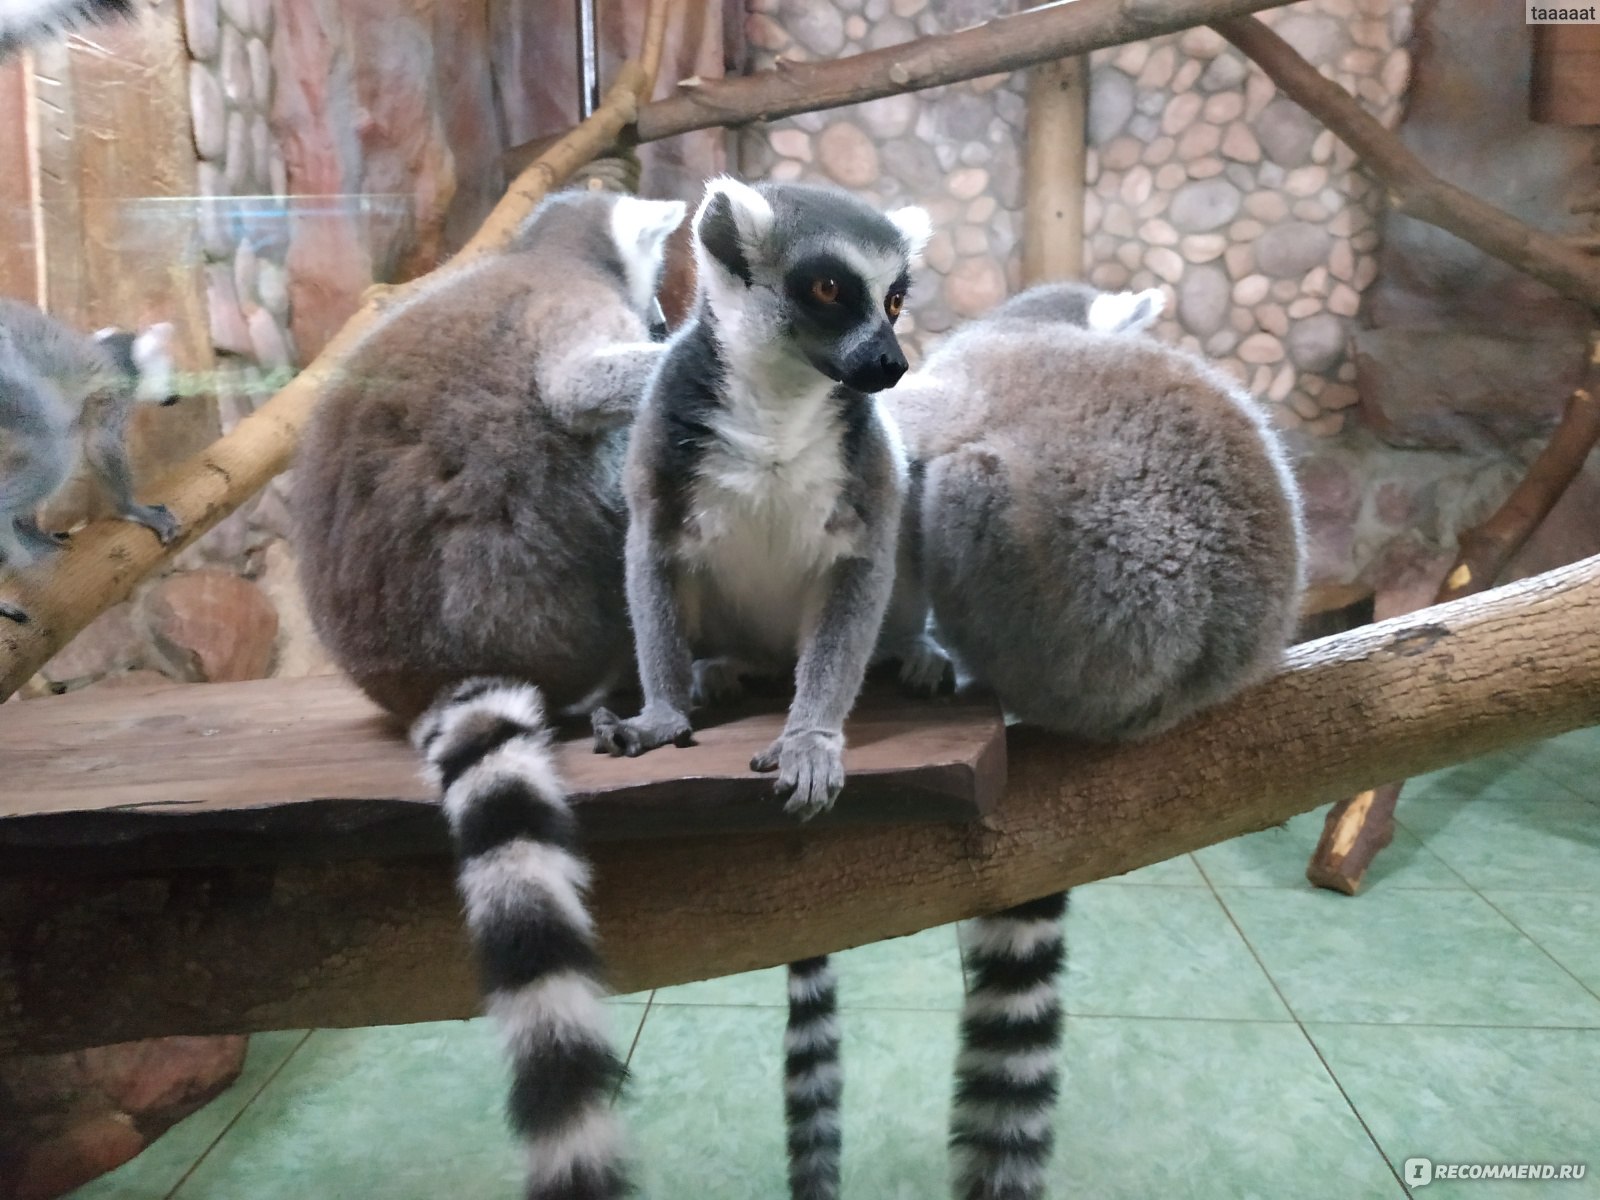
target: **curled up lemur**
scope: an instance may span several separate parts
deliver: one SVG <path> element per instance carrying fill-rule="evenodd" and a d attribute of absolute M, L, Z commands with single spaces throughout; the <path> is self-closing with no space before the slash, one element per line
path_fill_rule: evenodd
<path fill-rule="evenodd" d="M 338 662 L 371 697 L 407 721 L 423 711 L 443 686 L 473 675 L 497 672 L 538 684 L 548 705 L 564 708 L 625 679 L 633 669 L 621 564 L 626 517 L 619 479 L 628 423 L 663 348 L 647 331 L 666 238 L 682 220 L 684 204 L 574 191 L 554 194 L 537 209 L 507 248 L 444 275 L 394 311 L 362 341 L 311 420 L 297 465 L 294 498 L 302 582 L 318 633 Z"/>
<path fill-rule="evenodd" d="M 360 343 L 311 422 L 299 459 L 294 499 L 303 586 L 318 632 L 342 666 L 379 702 L 413 723 L 412 736 L 440 787 L 460 862 L 458 880 L 489 1009 L 500 1028 L 512 1067 L 511 1122 L 526 1147 L 528 1200 L 600 1200 L 624 1194 L 625 1181 L 610 1102 L 623 1070 L 607 1036 L 600 963 L 583 895 L 588 874 L 563 785 L 554 770 L 544 705 L 573 705 L 617 682 L 632 668 L 632 650 L 623 595 L 624 506 L 619 477 L 629 421 L 663 348 L 647 330 L 667 236 L 683 220 L 684 204 L 568 191 L 545 199 L 506 249 L 444 274 L 395 310 Z"/>
<path fill-rule="evenodd" d="M 1299 496 L 1279 441 L 1253 399 L 1209 364 L 1142 334 L 1161 312 L 1160 292 L 1106 294 L 1080 285 L 1050 285 L 1025 292 L 949 337 L 888 399 L 915 465 L 904 536 L 917 547 L 916 559 L 898 581 L 891 639 L 922 631 L 931 611 L 936 638 L 953 654 L 962 676 L 993 689 L 1010 715 L 1026 723 L 1099 741 L 1147 738 L 1234 694 L 1270 671 L 1292 636 L 1302 583 L 1303 553 Z M 1059 924 L 1067 899 L 1062 893 L 971 923 L 965 932 L 970 986 L 964 1009 L 952 1138 L 959 1200 L 1038 1200 L 1049 1155 L 1060 1023 L 1055 981 L 1064 957 Z"/>
<path fill-rule="evenodd" d="M 175 403 L 169 344 L 173 328 L 164 322 L 135 334 L 107 328 L 91 337 L 20 301 L 0 299 L 0 565 L 19 571 L 60 549 L 63 535 L 47 533 L 38 526 L 37 510 L 73 477 L 81 461 L 111 498 L 118 516 L 145 526 L 166 544 L 180 533 L 178 522 L 165 507 L 135 502 L 126 445 L 127 427 L 134 403 Z M 0 617 L 21 623 L 29 619 L 23 609 L 0 602 Z"/>

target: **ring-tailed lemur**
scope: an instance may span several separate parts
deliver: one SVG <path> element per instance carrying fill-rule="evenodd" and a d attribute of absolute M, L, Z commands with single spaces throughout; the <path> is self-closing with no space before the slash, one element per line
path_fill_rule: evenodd
<path fill-rule="evenodd" d="M 319 635 L 343 668 L 374 699 L 406 720 L 415 717 L 445 685 L 477 674 L 503 674 L 533 681 L 551 706 L 566 707 L 627 677 L 633 658 L 623 594 L 624 507 L 619 477 L 628 421 L 663 350 L 647 333 L 665 239 L 682 220 L 685 205 L 591 192 L 564 192 L 539 205 L 508 249 L 448 273 L 399 306 L 359 346 L 319 407 L 302 444 L 294 490 L 302 582 Z"/>
<path fill-rule="evenodd" d="M 37 512 L 75 473 L 81 461 L 113 500 L 118 516 L 150 528 L 165 545 L 181 532 L 177 521 L 164 506 L 135 502 L 126 446 L 127 426 L 134 403 L 176 403 L 169 346 L 173 327 L 163 322 L 135 334 L 109 328 L 89 337 L 23 302 L 0 298 L 0 564 L 19 570 L 60 549 L 64 535 L 45 533 L 38 525 Z M 20 623 L 29 620 L 24 609 L 0 602 L 0 615 Z"/>
<path fill-rule="evenodd" d="M 136 13 L 132 0 L 4 0 L 0 5 L 0 63 L 25 49 L 79 29 L 134 17 Z"/>
<path fill-rule="evenodd" d="M 929 233 L 926 213 L 910 208 L 885 216 L 842 192 L 800 185 L 748 186 L 723 177 L 710 183 L 694 224 L 699 290 L 694 316 L 673 339 L 634 428 L 625 475 L 629 509 L 627 587 L 644 699 L 641 715 L 623 721 L 602 708 L 593 714 L 597 750 L 630 755 L 690 740 L 695 658 L 734 662 L 774 673 L 794 669 L 796 693 L 782 736 L 752 762 L 753 769 L 778 771 L 777 789 L 792 813 L 808 817 L 829 807 L 843 785 L 843 722 L 856 698 L 892 586 L 905 469 L 897 435 L 872 394 L 894 385 L 907 366 L 892 328 L 909 285 L 908 268 Z"/>
<path fill-rule="evenodd" d="M 599 961 L 583 896 L 587 870 L 550 752 L 543 703 L 572 704 L 616 681 L 633 659 L 621 584 L 624 519 L 620 472 L 628 421 L 663 348 L 646 334 L 666 236 L 682 221 L 685 205 L 588 192 L 554 194 L 536 210 L 508 249 L 441 278 L 398 308 L 358 348 L 311 423 L 298 468 L 295 498 L 303 584 L 317 629 L 345 669 L 380 703 L 414 722 L 411 736 L 439 781 L 458 852 L 459 883 L 491 1013 L 503 1033 L 512 1065 L 511 1118 L 527 1149 L 527 1200 L 608 1200 L 626 1193 L 626 1176 L 609 1102 L 623 1071 L 604 1030 Z"/>
<path fill-rule="evenodd" d="M 1279 441 L 1254 400 L 1207 363 L 1141 335 L 1162 311 L 1160 292 L 1106 294 L 1081 285 L 1049 285 L 1025 292 L 951 336 L 888 398 L 918 469 L 905 524 L 919 551 L 912 570 L 896 582 L 900 629 L 885 629 L 890 641 L 920 633 L 931 613 L 935 632 L 967 678 L 992 688 L 1013 717 L 1057 731 L 1103 740 L 1148 738 L 1267 674 L 1292 637 L 1303 576 L 1303 538 L 1298 492 Z M 1050 1152 L 1060 1013 L 1055 987 L 1063 956 L 1059 921 L 1067 902 L 1062 893 L 973 922 L 964 930 L 968 967 L 975 977 L 964 1007 L 952 1134 L 958 1200 L 1037 1200 Z"/>
<path fill-rule="evenodd" d="M 930 234 L 927 215 L 914 207 L 884 215 L 840 191 L 795 185 L 747 186 L 724 177 L 711 182 L 693 224 L 699 287 L 693 318 L 676 335 L 636 424 L 628 458 L 628 597 L 645 700 L 640 716 L 622 721 L 602 708 L 593 714 L 597 750 L 631 754 L 689 740 L 691 701 L 727 686 L 739 671 L 794 672 L 795 695 L 782 735 L 750 765 L 778 772 L 777 789 L 790 812 L 806 818 L 831 806 L 844 783 L 842 727 L 859 691 L 892 585 L 906 467 L 897 434 L 873 394 L 896 383 L 907 367 L 893 330 L 909 284 L 909 269 Z M 825 957 L 791 965 L 789 980 L 791 1011 L 785 1042 L 791 1193 L 798 1200 L 825 1200 L 838 1194 L 840 1081 L 833 977 Z"/>

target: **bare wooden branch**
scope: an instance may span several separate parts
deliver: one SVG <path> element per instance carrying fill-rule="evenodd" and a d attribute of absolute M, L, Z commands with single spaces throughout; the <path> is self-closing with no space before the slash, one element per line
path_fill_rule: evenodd
<path fill-rule="evenodd" d="M 1355 151 L 1386 187 L 1389 204 L 1396 211 L 1437 226 L 1538 279 L 1565 295 L 1600 309 L 1600 264 L 1555 236 L 1541 232 L 1436 176 L 1390 131 L 1364 109 L 1349 93 L 1323 76 L 1279 36 L 1260 21 L 1246 15 L 1213 22 L 1213 27 L 1261 67 L 1285 95 L 1297 102 Z"/>
<path fill-rule="evenodd" d="M 361 307 L 306 369 L 224 437 L 147 490 L 169 507 L 185 528 L 182 538 L 164 548 L 149 531 L 126 522 L 101 520 L 81 531 L 47 569 L 22 580 L 8 579 L 0 590 L 0 598 L 18 604 L 33 617 L 25 626 L 0 619 L 0 700 L 9 696 L 98 614 L 127 597 L 139 581 L 214 526 L 289 465 L 301 430 L 328 380 L 341 370 L 353 347 L 381 317 L 387 305 L 422 285 L 428 276 L 398 287 L 378 286 L 370 289 Z M 597 112 L 552 145 L 520 175 L 461 253 L 439 271 L 449 271 L 503 245 L 545 194 L 610 145 L 637 116 L 639 99 L 653 87 L 653 79 L 639 63 L 627 62 Z M 668 0 L 652 0 L 644 59 L 659 64 Z"/>
<path fill-rule="evenodd" d="M 1600 438 L 1600 335 L 1591 339 L 1587 385 L 1575 390 L 1554 433 L 1512 493 L 1487 520 L 1459 535 L 1459 556 L 1434 596 L 1437 605 L 1487 591 L 1560 500 Z M 1346 798 L 1329 811 L 1320 840 L 1308 863 L 1306 874 L 1311 884 L 1355 896 L 1375 856 L 1393 840 L 1395 810 L 1404 785 L 1403 778 Z"/>
<path fill-rule="evenodd" d="M 677 95 L 642 107 L 633 138 L 640 142 L 654 141 L 702 128 L 737 125 L 830 108 L 1029 67 L 1242 14 L 1281 6 L 1286 0 L 1075 0 L 1043 6 L 951 34 L 931 36 L 829 62 L 788 63 L 777 69 L 724 79 L 683 81 Z"/>
<path fill-rule="evenodd" d="M 610 843 L 594 847 L 597 915 L 616 984 L 624 991 L 752 969 L 926 928 L 1125 871 L 1273 823 L 1384 779 L 1413 775 L 1509 745 L 1600 722 L 1599 556 L 1502 589 L 1296 647 L 1275 679 L 1155 741 L 1119 749 L 1079 745 L 1035 731 L 1010 731 L 1008 794 L 982 824 L 897 826 Z M 163 1034 L 391 1023 L 471 1015 L 479 1006 L 448 860 L 435 857 L 130 877 L 5 874 L 0 883 L 0 1052 L 49 1050 Z"/>

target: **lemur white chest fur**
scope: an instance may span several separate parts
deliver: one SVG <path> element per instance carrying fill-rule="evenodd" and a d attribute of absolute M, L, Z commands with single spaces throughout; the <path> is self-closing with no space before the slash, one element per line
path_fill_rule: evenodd
<path fill-rule="evenodd" d="M 682 598 L 689 613 L 696 615 L 694 636 L 707 653 L 764 653 L 778 659 L 791 658 L 818 616 L 831 566 L 854 550 L 856 528 L 835 518 L 846 481 L 844 427 L 830 381 L 805 368 L 792 371 L 729 371 L 725 407 L 709 422 L 715 436 L 699 459 L 690 493 L 689 518 L 693 532 L 683 546 Z"/>

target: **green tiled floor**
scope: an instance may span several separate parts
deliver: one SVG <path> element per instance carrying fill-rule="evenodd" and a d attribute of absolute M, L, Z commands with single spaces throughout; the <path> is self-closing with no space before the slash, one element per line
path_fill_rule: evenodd
<path fill-rule="evenodd" d="M 1067 1028 L 1053 1195 L 1110 1200 L 1292 1200 L 1598 1198 L 1600 1181 L 1600 728 L 1413 780 L 1400 803 L 1400 829 L 1355 900 L 1309 889 L 1302 871 L 1322 824 L 1321 812 L 1077 891 L 1068 925 Z M 74 1194 L 81 1200 L 487 1200 L 518 1195 L 518 1156 L 498 1117 L 505 1080 L 491 1031 L 481 1022 L 256 1036 L 240 1083 L 121 1169 Z M 618 1044 L 631 1047 L 632 1082 L 623 1103 L 639 1158 L 643 1200 L 780 1200 L 785 1191 L 779 1077 L 785 981 L 777 970 L 628 996 L 615 1004 Z M 851 1200 L 932 1200 L 947 1193 L 944 1129 L 963 973 L 954 930 L 945 928 L 840 955 L 846 1070 L 844 1185 Z M 1568 1183 L 1442 1181 L 1407 1192 L 1401 1165 L 1416 1155 L 1443 1161 L 1587 1162 L 1588 1177 Z"/>

